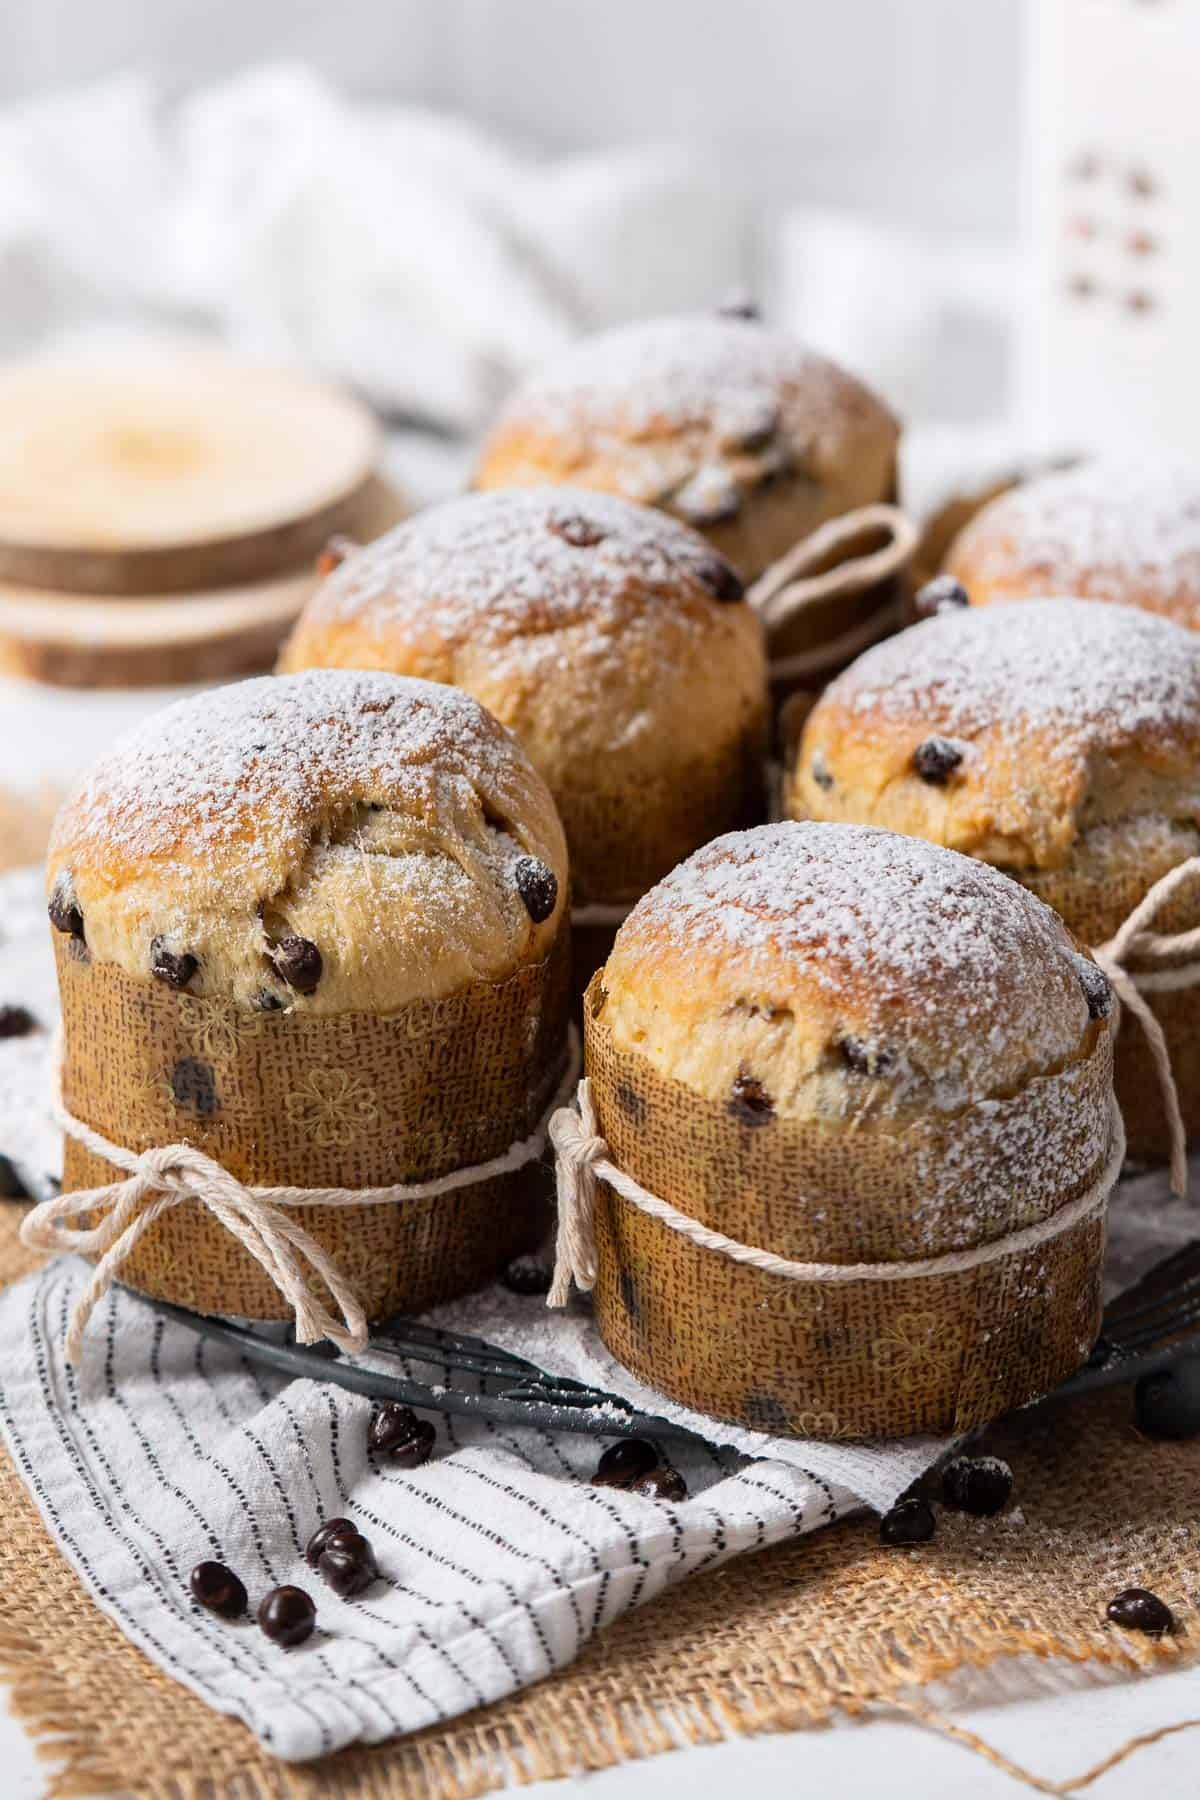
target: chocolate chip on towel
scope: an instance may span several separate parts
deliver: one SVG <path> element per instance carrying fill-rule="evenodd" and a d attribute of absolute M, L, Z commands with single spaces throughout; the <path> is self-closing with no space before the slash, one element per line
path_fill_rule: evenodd
<path fill-rule="evenodd" d="M 260 1603 L 257 1614 L 259 1626 L 268 1638 L 286 1647 L 293 1647 L 305 1641 L 312 1633 L 315 1626 L 316 1612 L 315 1604 L 306 1592 L 294 1586 L 285 1585 L 269 1590 Z"/>
<path fill-rule="evenodd" d="M 881 1543 L 891 1546 L 907 1546 L 927 1542 L 934 1536 L 936 1525 L 934 1513 L 928 1502 L 917 1495 L 899 1500 L 880 1520 L 879 1535 Z"/>
<path fill-rule="evenodd" d="M 222 1617 L 235 1618 L 245 1613 L 248 1602 L 245 1586 L 237 1575 L 220 1562 L 209 1560 L 198 1564 L 192 1569 L 189 1585 L 192 1594 L 199 1604 Z"/>
<path fill-rule="evenodd" d="M 29 1035 L 36 1027 L 36 1021 L 28 1009 L 20 1005 L 0 1004 L 0 1039 L 17 1038 Z"/>
<path fill-rule="evenodd" d="M 433 1425 L 419 1419 L 412 1409 L 399 1403 L 389 1401 L 381 1404 L 369 1427 L 369 1440 L 372 1450 L 385 1455 L 405 1468 L 414 1468 L 427 1461 L 434 1447 L 436 1435 Z"/>
<path fill-rule="evenodd" d="M 593 1480 L 593 1485 L 628 1487 L 657 1467 L 661 1459 L 655 1446 L 648 1440 L 636 1437 L 627 1437 L 619 1440 L 601 1454 Z"/>

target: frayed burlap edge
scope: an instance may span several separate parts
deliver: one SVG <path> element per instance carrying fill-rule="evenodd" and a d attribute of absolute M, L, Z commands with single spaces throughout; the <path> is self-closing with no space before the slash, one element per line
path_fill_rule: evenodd
<path fill-rule="evenodd" d="M 1132 1432 L 1127 1392 L 1112 1392 L 1014 1419 L 993 1433 L 993 1447 L 1014 1465 L 1019 1510 L 996 1522 L 941 1513 L 935 1542 L 916 1551 L 883 1550 L 872 1518 L 852 1520 L 689 1580 L 596 1637 L 568 1669 L 487 1709 L 377 1749 L 352 1749 L 312 1766 L 283 1765 L 264 1755 L 241 1722 L 216 1714 L 149 1662 L 96 1607 L 51 1543 L 8 1457 L 0 1454 L 0 1499 L 7 1525 L 0 1537 L 0 1674 L 12 1685 L 12 1707 L 55 1766 L 47 1790 L 51 1800 L 120 1791 L 153 1800 L 470 1800 L 505 1787 L 594 1770 L 681 1747 L 827 1723 L 836 1712 L 861 1715 L 893 1705 L 932 1729 L 958 1731 L 912 1698 L 917 1688 L 961 1669 L 1024 1653 L 1131 1672 L 1179 1665 L 1196 1657 L 1200 1625 L 1188 1596 L 1200 1589 L 1200 1544 L 1191 1528 L 1200 1476 L 1200 1446 L 1151 1443 Z M 1132 1581 L 1151 1586 L 1175 1607 L 1181 1631 L 1162 1643 L 1116 1633 L 1102 1619 L 1105 1599 Z M 14 1242 L 19 1207 L 0 1212 L 0 1276 L 14 1280 L 31 1262 Z"/>

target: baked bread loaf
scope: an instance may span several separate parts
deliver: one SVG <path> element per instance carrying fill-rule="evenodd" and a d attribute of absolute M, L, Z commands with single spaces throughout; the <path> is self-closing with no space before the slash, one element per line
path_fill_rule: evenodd
<path fill-rule="evenodd" d="M 1106 945 L 1156 881 L 1200 851 L 1200 640 L 1171 621 L 1125 607 L 1095 606 L 1079 599 L 1039 599 L 1017 606 L 950 610 L 869 651 L 830 686 L 810 714 L 785 784 L 785 809 L 791 817 L 869 823 L 931 840 L 1001 867 L 1055 908 L 1083 943 Z M 1116 1083 L 1133 1155 L 1160 1159 L 1168 1153 L 1167 1124 L 1159 1082 L 1142 1033 L 1131 1025 L 1119 1034 Z M 1188 1132 L 1200 1133 L 1200 988 L 1160 986 L 1146 997 L 1166 1033 Z M 1169 899 L 1153 928 L 1167 934 L 1200 925 L 1200 883 L 1190 883 Z"/>
<path fill-rule="evenodd" d="M 566 849 L 551 797 L 512 736 L 472 699 L 441 686 L 374 673 L 315 672 L 284 679 L 265 678 L 187 699 L 146 721 L 102 758 L 54 824 L 47 870 L 64 1024 L 63 1096 L 69 1113 L 133 1153 L 186 1140 L 246 1184 L 357 1189 L 428 1180 L 496 1157 L 532 1130 L 561 1071 L 566 1005 Z M 301 1220 L 355 1287 L 370 1315 L 428 1302 L 479 1282 L 538 1235 L 540 1215 L 520 1175 L 505 1175 L 436 1198 L 362 1207 L 303 1207 Z M 192 1308 L 256 1317 L 281 1316 L 280 1295 L 259 1264 L 199 1205 L 166 1212 L 141 1239 L 121 1278 Z M 68 1136 L 64 1190 L 111 1183 L 121 1173 Z"/>
<path fill-rule="evenodd" d="M 316 591 L 281 656 L 284 671 L 316 666 L 376 668 L 452 684 L 473 695 L 517 735 L 554 797 L 566 831 L 577 907 L 631 903 L 691 850 L 721 831 L 762 818 L 767 689 L 762 630 L 732 569 L 697 534 L 670 518 L 611 496 L 556 487 L 468 495 L 423 512 L 347 559 Z"/>
<path fill-rule="evenodd" d="M 976 606 L 1061 593 L 1143 608 L 1200 630 L 1200 471 L 1175 461 L 1150 460 L 1133 463 L 1098 460 L 1021 484 L 987 504 L 955 539 L 946 558 L 946 571 L 962 583 Z"/>
<path fill-rule="evenodd" d="M 895 495 L 899 427 L 885 405 L 855 377 L 755 318 L 698 315 L 653 320 L 619 327 L 578 343 L 512 396 L 482 449 L 473 480 L 479 489 L 557 483 L 606 491 L 667 511 L 696 529 L 752 583 L 771 564 L 824 522 Z M 811 611 L 772 636 L 772 655 L 795 655 L 858 624 L 879 598 L 868 593 Z"/>
<path fill-rule="evenodd" d="M 618 1169 L 695 1221 L 780 1258 L 825 1264 L 901 1263 L 981 1247 L 1050 1219 L 1102 1183 L 1112 1159 L 1111 1022 L 1095 998 L 1106 982 L 1049 908 L 996 870 L 929 844 L 855 826 L 787 822 L 721 838 L 685 862 L 636 906 L 587 996 L 585 1058 L 600 1127 Z M 828 1438 L 963 1429 L 1051 1387 L 1089 1354 L 1097 1329 L 1103 1224 L 1095 1211 L 1038 1242 L 962 1270 L 854 1281 L 789 1279 L 702 1246 L 603 1186 L 597 1210 L 597 1320 L 611 1350 L 639 1375 L 683 1403 L 756 1427 Z"/>

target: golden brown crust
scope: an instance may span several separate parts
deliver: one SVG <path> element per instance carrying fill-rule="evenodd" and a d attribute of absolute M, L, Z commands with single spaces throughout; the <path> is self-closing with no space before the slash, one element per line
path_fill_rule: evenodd
<path fill-rule="evenodd" d="M 653 511 L 598 493 L 548 488 L 469 496 L 426 511 L 343 563 L 311 600 L 280 660 L 285 671 L 310 667 L 375 668 L 450 684 L 473 695 L 517 735 L 554 796 L 567 832 L 576 900 L 614 903 L 633 899 L 711 835 L 761 816 L 767 685 L 761 628 L 732 573 L 697 534 Z"/>
<path fill-rule="evenodd" d="M 380 675 L 318 672 L 284 679 L 266 678 L 186 699 L 147 721 L 105 756 L 55 821 L 47 876 L 60 929 L 79 918 L 89 954 L 145 980 L 164 978 L 194 995 L 322 1012 L 388 1012 L 414 1000 L 438 998 L 479 979 L 495 981 L 546 955 L 566 914 L 566 847 L 550 795 L 511 735 L 470 698 L 442 687 Z M 314 982 L 311 958 L 287 979 L 279 946 L 292 937 L 317 947 L 321 963 Z M 522 893 L 542 870 L 532 909 Z"/>
<path fill-rule="evenodd" d="M 561 483 L 613 493 L 665 510 L 693 525 L 750 580 L 825 520 L 894 495 L 899 427 L 882 402 L 850 374 L 758 322 L 716 317 L 682 317 L 640 322 L 583 341 L 514 395 L 485 443 L 473 480 L 479 489 Z"/>
<path fill-rule="evenodd" d="M 1058 593 L 1144 608 L 1193 629 L 1200 629 L 1200 472 L 1175 463 L 1144 461 L 1136 465 L 1094 461 L 1022 484 L 986 505 L 954 540 L 946 559 L 945 569 L 964 584 L 975 606 Z"/>

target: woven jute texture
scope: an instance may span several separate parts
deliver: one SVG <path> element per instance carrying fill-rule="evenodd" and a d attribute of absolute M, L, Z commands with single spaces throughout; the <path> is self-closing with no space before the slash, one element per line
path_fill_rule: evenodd
<path fill-rule="evenodd" d="M 569 934 L 564 928 L 550 957 L 498 984 L 480 983 L 385 1016 L 250 1012 L 222 1002 L 191 997 L 90 959 L 75 940 L 58 936 L 55 946 L 63 1011 L 63 1095 L 70 1113 L 133 1152 L 186 1139 L 247 1184 L 355 1188 L 426 1180 L 498 1156 L 533 1130 L 562 1071 L 568 991 Z M 363 1207 L 305 1207 L 300 1221 L 330 1254 L 372 1318 L 399 1308 L 413 1311 L 481 1284 L 545 1232 L 537 1167 L 430 1198 Z M 256 1261 L 207 1210 L 188 1204 L 162 1215 L 121 1269 L 127 1284 L 194 1309 L 263 1319 L 285 1316 L 288 1304 Z M 65 1148 L 64 1191 L 121 1180 L 121 1173 L 68 1138 Z"/>
<path fill-rule="evenodd" d="M 941 1511 L 935 1541 L 914 1551 L 883 1550 L 873 1519 L 851 1520 L 688 1581 L 598 1636 L 569 1668 L 511 1699 L 403 1741 L 301 1767 L 271 1762 L 240 1723 L 212 1712 L 145 1659 L 95 1606 L 51 1544 L 8 1458 L 0 1452 L 0 1675 L 12 1684 L 14 1708 L 51 1757 L 50 1800 L 113 1791 L 148 1800 L 464 1800 L 533 1779 L 570 1774 L 732 1736 L 818 1725 L 835 1715 L 911 1698 L 913 1689 L 963 1667 L 1025 1652 L 1128 1670 L 1168 1666 L 1195 1657 L 1199 1627 L 1191 1597 L 1200 1591 L 1200 1540 L 1195 1531 L 1195 1496 L 1200 1490 L 1200 1444 L 1153 1444 L 1132 1431 L 1127 1391 L 1111 1392 L 1015 1418 L 987 1440 L 1014 1468 L 1018 1510 L 999 1520 L 974 1521 Z M 1102 1617 L 1107 1599 L 1132 1581 L 1153 1588 L 1175 1609 L 1181 1630 L 1161 1643 L 1113 1631 Z M 16 1279 L 34 1260 L 16 1244 L 19 1207 L 0 1203 L 0 1279 Z M 972 1770 L 964 1753 L 964 1792 Z"/>
<path fill-rule="evenodd" d="M 753 1427 L 817 1438 L 893 1436 L 967 1429 L 1049 1390 L 1085 1359 L 1099 1327 L 1103 1222 L 1094 1215 L 1035 1246 L 969 1270 L 908 1280 L 836 1284 L 796 1281 L 737 1263 L 695 1243 L 600 1185 L 596 1210 L 596 1322 L 614 1355 L 644 1380 L 690 1407 Z M 868 1117 L 841 1131 L 779 1118 L 747 1118 L 662 1076 L 642 1054 L 617 1048 L 604 1022 L 602 977 L 596 976 L 585 1003 L 586 1065 L 600 1127 L 618 1169 L 702 1224 L 788 1259 L 836 1263 L 915 1260 L 986 1243 L 1048 1218 L 1095 1182 L 1105 1162 L 1111 1094 L 1111 1035 L 1101 1029 L 1086 1059 L 983 1108 L 924 1118 L 897 1134 Z M 1045 1154 L 1014 1160 L 1015 1144 L 1043 1145 Z M 950 1202 L 932 1216 L 927 1196 L 941 1188 Z"/>

